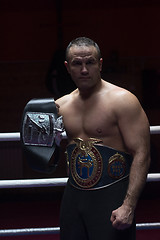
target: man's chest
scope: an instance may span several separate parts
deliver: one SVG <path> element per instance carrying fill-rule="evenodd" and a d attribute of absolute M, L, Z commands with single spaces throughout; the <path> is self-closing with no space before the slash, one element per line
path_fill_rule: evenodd
<path fill-rule="evenodd" d="M 81 108 L 81 109 L 72 107 L 69 111 L 69 115 L 67 111 L 64 111 L 63 118 L 64 116 L 64 122 L 65 128 L 69 135 L 74 136 L 86 135 L 92 137 L 104 137 L 113 133 L 115 129 L 116 123 L 116 118 L 113 109 L 104 107 L 99 105 L 95 106 L 93 106 Z"/>

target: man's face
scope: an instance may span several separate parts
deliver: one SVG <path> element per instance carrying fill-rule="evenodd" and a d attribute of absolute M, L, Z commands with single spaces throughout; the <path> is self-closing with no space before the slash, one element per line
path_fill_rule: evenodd
<path fill-rule="evenodd" d="M 68 56 L 69 61 L 65 61 L 65 64 L 68 71 L 76 85 L 80 90 L 91 88 L 95 86 L 99 82 L 101 78 L 101 74 L 100 74 L 102 67 L 102 59 L 99 60 L 98 57 L 97 49 L 93 46 L 72 46 L 69 51 Z"/>

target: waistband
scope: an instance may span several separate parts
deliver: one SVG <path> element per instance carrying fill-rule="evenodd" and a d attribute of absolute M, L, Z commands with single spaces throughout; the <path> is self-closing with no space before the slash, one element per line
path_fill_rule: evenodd
<path fill-rule="evenodd" d="M 132 156 L 129 154 L 112 148 L 107 146 L 102 145 L 98 145 L 98 140 L 92 138 L 87 140 L 86 142 L 79 138 L 75 139 L 75 143 L 68 145 L 66 150 L 67 156 L 67 160 L 69 164 L 69 183 L 75 187 L 81 189 L 89 190 L 93 190 L 106 187 L 119 181 L 129 176 L 130 169 L 132 162 Z"/>

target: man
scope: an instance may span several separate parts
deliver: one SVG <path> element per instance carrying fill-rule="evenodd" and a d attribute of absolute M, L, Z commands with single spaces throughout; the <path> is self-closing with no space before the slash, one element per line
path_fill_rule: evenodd
<path fill-rule="evenodd" d="M 135 228 L 134 213 L 138 199 L 146 181 L 147 174 L 150 162 L 150 139 L 149 124 L 146 116 L 139 102 L 135 96 L 128 91 L 101 79 L 102 59 L 98 45 L 90 39 L 84 37 L 73 40 L 67 47 L 65 65 L 72 79 L 78 88 L 69 94 L 57 100 L 56 103 L 59 107 L 59 114 L 63 116 L 64 124 L 68 139 L 68 143 L 67 152 L 69 164 L 69 180 L 66 187 L 62 203 L 60 220 L 61 234 L 61 240 L 104 240 L 135 239 Z"/>

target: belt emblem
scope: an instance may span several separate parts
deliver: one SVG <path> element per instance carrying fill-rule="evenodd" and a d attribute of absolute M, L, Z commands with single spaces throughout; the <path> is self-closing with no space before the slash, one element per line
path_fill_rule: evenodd
<path fill-rule="evenodd" d="M 99 180 L 101 178 L 103 167 L 103 163 L 102 158 L 99 152 L 94 146 L 94 144 L 100 142 L 100 140 L 95 139 L 91 138 L 87 141 L 83 141 L 83 140 L 79 138 L 73 140 L 76 142 L 76 146 L 73 151 L 71 157 L 70 168 L 72 176 L 74 180 L 80 187 L 87 188 L 93 187 Z"/>
<path fill-rule="evenodd" d="M 108 163 L 108 173 L 110 177 L 114 179 L 118 179 L 124 176 L 126 171 L 126 163 L 125 159 L 122 154 L 117 153 L 115 154 L 111 157 L 109 158 Z"/>

